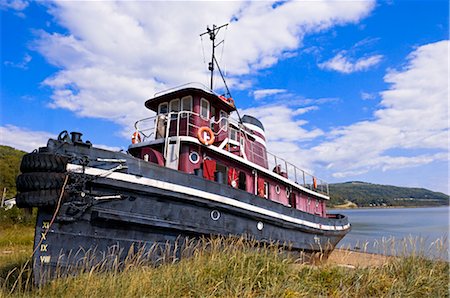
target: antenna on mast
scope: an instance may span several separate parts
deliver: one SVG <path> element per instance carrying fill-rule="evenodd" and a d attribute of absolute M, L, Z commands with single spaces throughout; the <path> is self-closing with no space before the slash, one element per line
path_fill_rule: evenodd
<path fill-rule="evenodd" d="M 216 44 L 215 41 L 216 41 L 216 37 L 220 29 L 228 26 L 228 23 L 220 26 L 213 25 L 212 30 L 208 25 L 207 27 L 207 31 L 200 34 L 200 38 L 201 37 L 206 34 L 208 34 L 212 43 L 212 49 L 211 62 L 209 62 L 208 67 L 209 71 L 211 72 L 210 85 L 210 89 L 213 90 L 214 66 L 216 65 L 218 69 L 226 89 L 226 94 L 224 94 L 228 97 L 232 97 L 228 87 L 224 76 L 217 60 L 215 57 L 215 48 L 219 46 L 220 44 L 224 43 L 224 40 L 223 40 Z M 236 112 L 239 119 L 239 122 L 242 123 L 242 121 L 237 108 L 236 107 Z"/>
<path fill-rule="evenodd" d="M 222 78 L 226 88 L 228 94 L 230 94 L 228 87 L 226 83 L 222 72 L 216 58 L 215 57 L 215 48 L 217 47 L 225 41 L 223 40 L 216 44 L 216 38 L 218 33 L 220 29 L 228 26 L 228 23 L 220 26 L 213 25 L 212 30 L 208 25 L 207 27 L 207 31 L 200 34 L 200 38 L 201 37 L 206 34 L 208 34 L 210 39 L 212 42 L 212 49 L 211 60 L 208 65 L 208 69 L 211 73 L 210 84 L 210 89 L 213 90 L 214 70 L 216 65 Z"/>

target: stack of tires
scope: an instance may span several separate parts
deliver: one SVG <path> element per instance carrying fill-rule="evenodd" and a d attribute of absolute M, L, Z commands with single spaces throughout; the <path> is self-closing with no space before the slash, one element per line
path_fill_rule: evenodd
<path fill-rule="evenodd" d="M 34 152 L 25 155 L 22 159 L 20 169 L 22 173 L 17 177 L 16 184 L 18 193 L 16 197 L 16 203 L 19 208 L 40 207 L 50 207 L 56 205 L 60 196 L 63 185 L 67 174 L 66 167 L 69 160 L 68 156 L 61 156 L 46 152 Z"/>

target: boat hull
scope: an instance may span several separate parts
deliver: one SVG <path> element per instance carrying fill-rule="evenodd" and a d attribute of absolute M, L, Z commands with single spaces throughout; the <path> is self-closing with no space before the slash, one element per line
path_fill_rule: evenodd
<path fill-rule="evenodd" d="M 329 253 L 350 229 L 347 218 L 343 216 L 326 218 L 304 212 L 232 187 L 189 174 L 173 170 L 140 160 L 124 153 L 104 150 L 81 144 L 73 144 L 50 140 L 45 152 L 71 157 L 66 166 L 69 177 L 67 183 L 60 188 L 64 189 L 55 206 L 39 207 L 35 234 L 34 273 L 35 281 L 39 283 L 58 272 L 64 272 L 80 266 L 89 267 L 100 262 L 107 256 L 113 255 L 123 261 L 130 252 L 139 249 L 149 251 L 157 245 L 173 245 L 182 239 L 197 239 L 204 236 L 244 236 L 260 241 L 277 242 L 297 251 Z"/>

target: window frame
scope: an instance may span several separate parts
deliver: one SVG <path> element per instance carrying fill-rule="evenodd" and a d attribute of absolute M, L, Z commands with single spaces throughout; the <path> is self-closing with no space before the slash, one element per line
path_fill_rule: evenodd
<path fill-rule="evenodd" d="M 173 112 L 172 109 L 172 103 L 177 102 L 178 102 L 177 106 L 178 110 L 175 112 L 179 112 L 180 110 L 180 99 L 178 98 L 174 98 L 176 99 L 172 99 L 169 103 L 169 112 Z"/>
<path fill-rule="evenodd" d="M 163 102 L 159 104 L 158 107 L 158 114 L 168 114 L 169 108 L 169 103 L 167 102 Z M 166 105 L 167 109 L 165 113 L 161 113 L 161 107 L 162 105 Z"/>
<path fill-rule="evenodd" d="M 201 98 L 200 101 L 200 117 L 206 120 L 209 120 L 210 114 L 210 103 L 207 99 L 203 98 Z M 206 102 L 207 104 L 207 109 L 206 107 L 207 114 L 205 117 L 203 114 L 203 102 Z"/>
<path fill-rule="evenodd" d="M 229 117 L 228 113 L 223 110 L 220 110 L 219 113 L 219 121 L 220 129 L 223 129 L 221 128 L 226 127 L 222 130 L 224 131 L 228 131 L 228 117 Z M 224 115 L 226 116 L 223 116 Z"/>
<path fill-rule="evenodd" d="M 189 95 L 181 98 L 180 103 L 180 112 L 185 111 L 193 112 L 193 97 L 190 95 Z M 189 104 L 189 110 L 183 108 L 185 108 L 184 104 L 187 100 Z M 181 116 L 182 118 L 186 118 L 188 114 L 186 113 L 182 113 Z"/>

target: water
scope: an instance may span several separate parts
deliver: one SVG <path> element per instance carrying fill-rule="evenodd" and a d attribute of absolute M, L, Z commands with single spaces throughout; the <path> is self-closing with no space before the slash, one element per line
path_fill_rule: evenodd
<path fill-rule="evenodd" d="M 430 257 L 450 259 L 448 254 L 449 226 L 449 216 L 450 206 L 445 207 L 423 208 L 398 208 L 333 210 L 329 213 L 339 213 L 347 215 L 352 226 L 352 230 L 338 245 L 339 248 L 348 248 L 354 250 L 371 252 L 374 253 L 393 254 L 417 252 L 419 251 Z"/>

